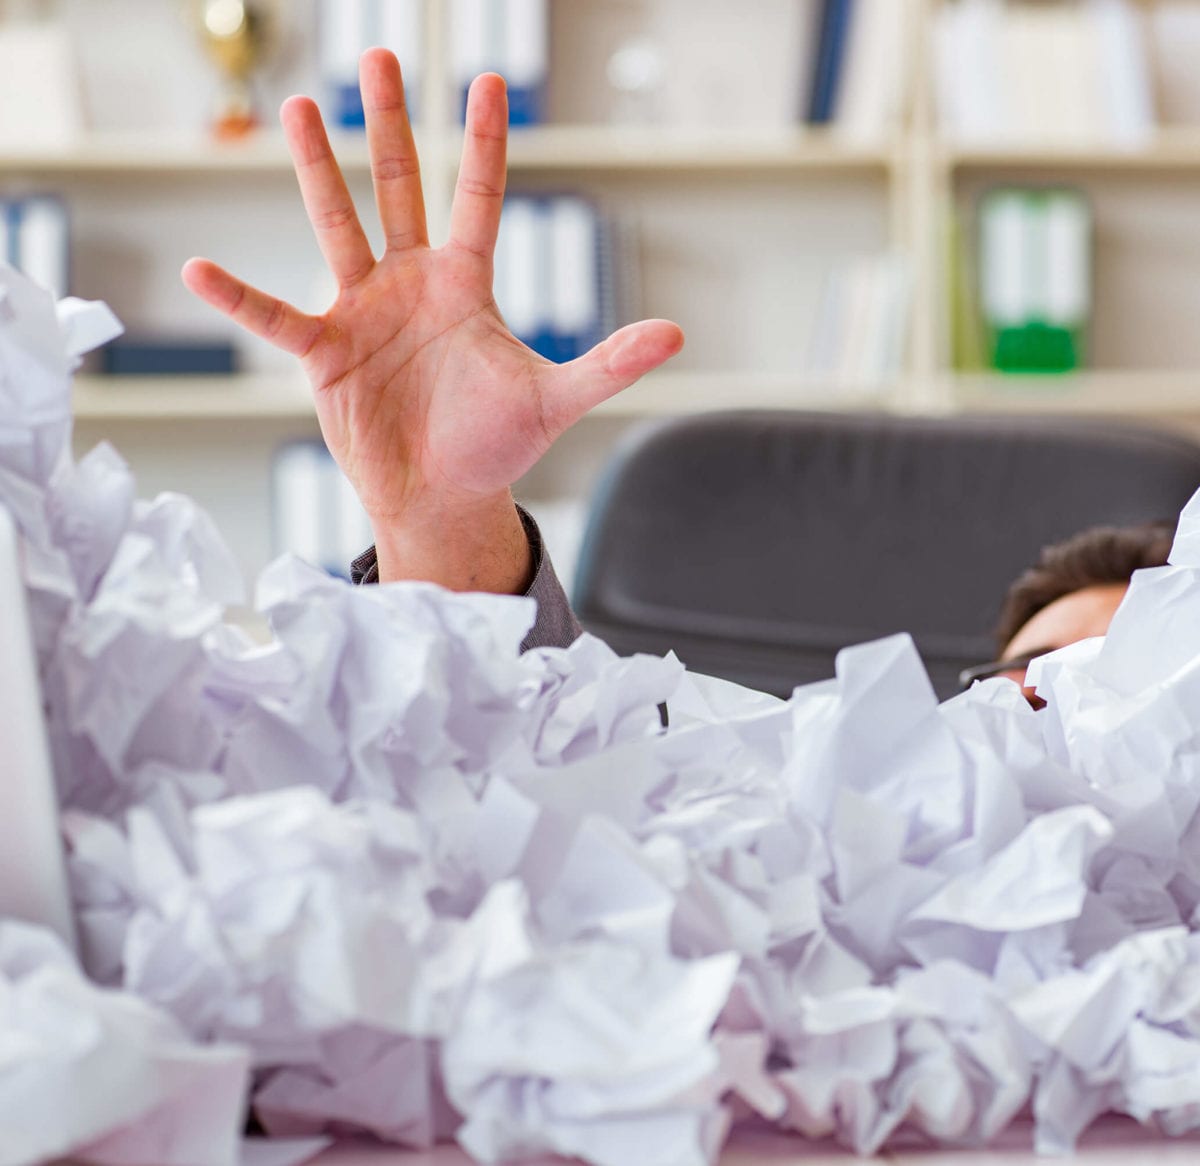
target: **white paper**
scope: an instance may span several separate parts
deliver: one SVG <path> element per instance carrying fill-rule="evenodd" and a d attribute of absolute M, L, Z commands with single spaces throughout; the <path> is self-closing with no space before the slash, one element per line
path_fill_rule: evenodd
<path fill-rule="evenodd" d="M 178 495 L 139 502 L 127 466 L 105 445 L 76 461 L 70 452 L 69 371 L 77 349 L 48 298 L 0 267 L 0 500 L 14 515 L 47 709 L 86 980 L 45 933 L 0 926 L 0 1114 L 54 1114 L 26 1098 L 61 1096 L 64 1080 L 101 1081 L 69 1121 L 39 1120 L 0 1152 L 121 1162 L 238 1162 L 245 1102 L 279 1141 L 244 1151 L 299 1162 L 330 1135 L 354 1130 L 415 1147 L 454 1135 L 483 1160 L 555 1152 L 597 1163 L 713 1162 L 732 1126 L 748 1117 L 871 1153 L 899 1133 L 957 1145 L 992 1141 L 1028 1106 L 1041 1150 L 1067 1150 L 1095 1115 L 1116 1109 L 1173 1135 L 1193 1129 L 1200 1113 L 1200 755 L 1200 502 L 1185 510 L 1170 567 L 1139 573 L 1107 636 L 1043 657 L 1031 672 L 1049 707 L 1035 714 L 1010 681 L 991 679 L 939 707 L 911 641 L 904 635 L 843 651 L 834 677 L 780 700 L 687 673 L 673 656 L 621 658 L 587 635 L 565 650 L 518 651 L 536 613 L 528 598 L 457 595 L 423 584 L 354 588 L 292 558 L 277 560 L 255 589 L 274 636 L 258 646 L 223 620 L 243 585 L 207 516 Z"/>
<path fill-rule="evenodd" d="M 246 1051 L 227 1045 L 198 1046 L 169 1016 L 126 993 L 104 991 L 88 983 L 68 952 L 47 932 L 10 921 L 0 927 L 0 1163 L 17 1166 L 73 1153 L 87 1161 L 119 1163 L 162 1163 L 166 1166 L 228 1166 L 236 1157 L 248 1078 Z"/>

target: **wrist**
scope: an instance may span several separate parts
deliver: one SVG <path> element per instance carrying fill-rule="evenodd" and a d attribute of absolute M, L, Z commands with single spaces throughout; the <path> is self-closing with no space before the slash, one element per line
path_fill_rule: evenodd
<path fill-rule="evenodd" d="M 433 504 L 410 509 L 397 518 L 372 520 L 380 582 L 414 580 L 433 582 L 456 591 L 477 591 L 520 595 L 527 589 L 534 570 L 533 555 L 521 519 L 509 490 L 493 496 L 462 502 Z"/>

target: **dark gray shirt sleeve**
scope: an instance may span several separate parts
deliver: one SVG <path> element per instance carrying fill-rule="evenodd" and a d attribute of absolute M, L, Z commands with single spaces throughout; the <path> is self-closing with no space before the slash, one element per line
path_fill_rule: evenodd
<path fill-rule="evenodd" d="M 522 652 L 537 647 L 567 647 L 583 632 L 557 576 L 536 522 L 528 512 L 518 508 L 534 559 L 534 576 L 525 594 L 537 600 L 537 616 L 533 626 L 521 645 Z M 351 563 L 351 581 L 356 584 L 379 583 L 378 564 L 373 545 Z"/>

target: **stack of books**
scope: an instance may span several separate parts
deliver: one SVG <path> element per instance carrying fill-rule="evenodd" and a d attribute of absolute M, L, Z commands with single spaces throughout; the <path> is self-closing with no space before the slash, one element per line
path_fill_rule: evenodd
<path fill-rule="evenodd" d="M 813 26 L 807 58 L 809 79 L 804 94 L 803 119 L 810 124 L 829 126 L 840 135 L 865 142 L 882 140 L 900 125 L 910 93 L 911 65 L 915 57 L 916 22 L 909 18 L 908 5 L 901 0 L 820 0 L 813 6 Z"/>
<path fill-rule="evenodd" d="M 449 0 L 449 35 L 454 77 L 464 113 L 467 88 L 477 75 L 491 70 L 502 74 L 508 82 L 511 125 L 530 125 L 543 121 L 549 50 L 549 0 Z M 358 59 L 367 48 L 380 45 L 397 53 L 405 79 L 406 98 L 411 114 L 419 117 L 424 0 L 320 0 L 318 37 L 320 65 L 328 95 L 328 121 L 345 128 L 362 127 L 364 120 L 358 85 Z"/>
<path fill-rule="evenodd" d="M 1074 145 L 1101 144 L 1137 147 L 1145 144 L 1156 126 L 1145 17 L 1134 0 L 1064 0 L 1054 3 L 1003 3 L 998 0 L 956 0 L 939 10 L 933 34 L 939 115 L 945 137 L 960 144 L 973 145 L 1056 143 Z"/>
<path fill-rule="evenodd" d="M 575 359 L 617 327 L 618 295 L 613 275 L 618 234 L 589 199 L 569 194 L 541 197 L 517 194 L 506 198 L 495 258 L 495 296 L 502 315 L 515 336 L 544 357 L 559 362 Z"/>
<path fill-rule="evenodd" d="M 467 89 L 474 78 L 483 72 L 498 72 L 507 80 L 510 124 L 516 126 L 537 124 L 545 119 L 545 95 L 549 64 L 549 0 L 450 0 L 450 43 L 454 78 L 461 96 L 461 108 L 464 113 Z"/>
<path fill-rule="evenodd" d="M 405 84 L 405 96 L 411 115 L 419 115 L 423 48 L 423 0 L 320 0 L 317 12 L 318 26 L 316 39 L 320 68 L 327 96 L 325 113 L 330 124 L 346 128 L 361 128 L 364 124 L 364 113 L 359 89 L 358 64 L 360 56 L 367 48 L 380 46 L 393 50 L 400 62 Z"/>
<path fill-rule="evenodd" d="M 900 375 L 904 366 L 912 293 L 912 277 L 910 261 L 898 254 L 853 256 L 832 268 L 825 281 L 809 339 L 806 378 L 826 389 L 841 389 L 849 393 L 877 390 Z"/>
<path fill-rule="evenodd" d="M 880 140 L 899 125 L 908 96 L 916 28 L 902 0 L 780 0 L 779 37 L 765 45 L 753 39 L 753 28 L 725 4 L 689 2 L 651 16 L 651 38 L 660 42 L 664 75 L 657 103 L 664 121 L 685 123 L 699 114 L 704 124 L 793 124 L 798 121 L 827 126 L 856 140 Z M 510 123 L 516 127 L 544 122 L 550 61 L 549 0 L 446 0 L 452 72 L 463 110 L 468 86 L 481 72 L 496 71 L 508 81 Z M 357 86 L 357 59 L 367 47 L 380 44 L 397 52 L 404 70 L 410 109 L 418 106 L 423 0 L 319 0 L 320 22 L 318 40 L 322 72 L 330 93 L 330 123 L 350 127 L 363 125 Z"/>
<path fill-rule="evenodd" d="M 271 477 L 273 543 L 275 554 L 290 553 L 338 577 L 348 577 L 351 561 L 371 544 L 372 536 L 369 520 L 351 485 L 321 441 L 291 441 L 280 447 L 273 458 Z"/>
<path fill-rule="evenodd" d="M 747 20 L 741 7 L 718 0 L 658 0 L 653 34 L 662 47 L 662 120 L 674 124 L 694 122 L 706 125 L 783 127 L 802 123 L 829 128 L 839 136 L 868 143 L 882 142 L 899 128 L 909 98 L 918 29 L 906 0 L 756 0 L 756 20 Z"/>

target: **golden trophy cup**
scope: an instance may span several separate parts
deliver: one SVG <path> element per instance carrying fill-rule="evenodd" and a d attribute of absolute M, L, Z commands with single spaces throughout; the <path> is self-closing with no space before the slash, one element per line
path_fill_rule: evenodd
<path fill-rule="evenodd" d="M 266 54 L 274 34 L 275 14 L 271 0 L 196 0 L 196 14 L 200 36 L 208 54 L 221 71 L 223 79 L 222 92 L 212 126 L 215 136 L 225 139 L 244 137 L 261 125 L 252 84 L 254 74 Z"/>

